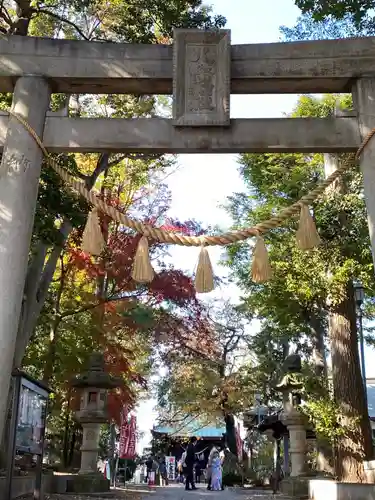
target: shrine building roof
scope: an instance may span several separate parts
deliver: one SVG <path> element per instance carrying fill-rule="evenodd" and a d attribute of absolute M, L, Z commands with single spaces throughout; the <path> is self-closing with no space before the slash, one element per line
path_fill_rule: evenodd
<path fill-rule="evenodd" d="M 198 422 L 192 422 L 182 427 L 178 425 L 171 426 L 159 425 L 153 427 L 153 433 L 164 434 L 168 435 L 172 437 L 188 437 L 195 436 L 201 438 L 222 438 L 222 436 L 226 431 L 225 427 L 213 426 L 203 426 Z"/>

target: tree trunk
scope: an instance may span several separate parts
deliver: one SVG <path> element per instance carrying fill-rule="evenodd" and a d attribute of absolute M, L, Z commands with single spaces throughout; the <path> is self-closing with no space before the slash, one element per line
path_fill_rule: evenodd
<path fill-rule="evenodd" d="M 352 283 L 348 283 L 346 293 L 346 297 L 337 305 L 333 307 L 330 317 L 329 331 L 331 346 L 331 351 L 334 397 L 340 409 L 343 427 L 346 431 L 342 436 L 338 436 L 335 442 L 335 473 L 342 482 L 365 482 L 363 460 L 372 458 L 372 438 L 369 418 L 364 395 L 363 383 L 361 375 L 357 339 L 356 314 Z"/>
<path fill-rule="evenodd" d="M 326 351 L 324 339 L 325 335 L 325 330 L 323 321 L 316 311 L 312 311 L 309 315 L 309 322 L 312 334 L 313 354 L 313 360 L 315 372 L 318 377 L 324 377 L 326 380 L 328 376 L 327 369 Z M 317 463 L 317 470 L 323 472 L 333 473 L 333 451 L 332 444 L 326 439 L 319 437 L 316 441 Z"/>
<path fill-rule="evenodd" d="M 340 303 L 330 307 L 329 324 L 334 399 L 340 410 L 342 420 L 341 425 L 345 430 L 344 434 L 335 438 L 334 451 L 335 461 L 334 465 L 335 475 L 344 482 L 361 482 L 365 481 L 363 461 L 372 457 L 372 437 L 367 405 L 361 373 L 359 356 L 355 305 L 353 283 L 348 282 L 344 291 L 344 297 Z M 325 154 L 324 159 L 325 174 L 326 178 L 337 169 L 339 164 L 337 156 Z M 327 190 L 327 193 L 333 192 L 343 194 L 347 193 L 347 188 L 342 178 L 338 178 Z M 348 227 L 348 222 L 345 212 L 340 212 L 339 217 L 339 223 L 341 227 Z"/>
<path fill-rule="evenodd" d="M 309 312 L 309 322 L 312 336 L 313 354 L 313 360 L 315 371 L 318 376 L 322 376 L 327 377 L 327 365 L 325 344 L 324 340 L 325 334 L 325 329 L 323 321 L 319 316 L 316 311 Z"/>
<path fill-rule="evenodd" d="M 30 0 L 16 0 L 16 10 L 17 18 L 11 29 L 12 33 L 13 34 L 21 36 L 27 36 L 31 18 L 33 13 L 33 9 L 30 4 L 31 4 Z"/>
<path fill-rule="evenodd" d="M 69 389 L 68 396 L 68 402 L 65 415 L 64 429 L 63 446 L 62 455 L 63 465 L 65 469 L 68 465 L 69 444 L 70 428 L 70 408 L 71 396 L 70 391 Z"/>
<path fill-rule="evenodd" d="M 55 311 L 50 327 L 50 342 L 48 346 L 47 356 L 45 360 L 45 366 L 43 376 L 43 382 L 48 385 L 50 382 L 53 375 L 56 359 L 56 350 L 58 339 L 58 331 L 61 321 L 60 311 L 61 301 L 62 295 L 64 290 L 66 273 L 64 263 L 64 256 L 63 252 L 60 256 L 60 270 L 59 285 L 54 306 L 54 311 Z"/>
<path fill-rule="evenodd" d="M 234 455 L 238 457 L 238 454 L 236 437 L 235 420 L 233 414 L 226 412 L 224 414 L 225 425 L 226 427 L 226 443 L 229 449 Z"/>
<path fill-rule="evenodd" d="M 58 331 L 61 321 L 61 317 L 56 315 L 53 319 L 51 326 L 50 333 L 50 340 L 45 360 L 45 364 L 43 374 L 43 382 L 47 385 L 49 385 L 53 376 L 55 364 L 56 364 L 56 350 L 58 339 Z"/>

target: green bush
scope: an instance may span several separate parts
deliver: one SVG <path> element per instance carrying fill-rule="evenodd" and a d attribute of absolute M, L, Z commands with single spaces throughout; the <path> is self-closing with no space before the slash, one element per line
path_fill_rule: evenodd
<path fill-rule="evenodd" d="M 227 473 L 223 475 L 223 485 L 225 486 L 229 486 L 242 485 L 243 480 L 241 475 L 234 473 Z"/>

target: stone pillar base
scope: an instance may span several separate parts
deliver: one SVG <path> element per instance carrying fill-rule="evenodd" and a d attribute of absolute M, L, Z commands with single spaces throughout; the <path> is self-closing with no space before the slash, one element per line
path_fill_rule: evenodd
<path fill-rule="evenodd" d="M 66 491 L 68 493 L 93 493 L 110 492 L 110 481 L 104 478 L 102 474 L 96 473 L 92 473 L 85 475 L 81 474 L 72 476 L 67 480 Z"/>
<path fill-rule="evenodd" d="M 314 500 L 375 500 L 375 489 L 373 484 L 359 483 L 343 483 L 327 479 L 314 479 L 309 481 L 309 499 Z"/>
<path fill-rule="evenodd" d="M 370 460 L 372 461 L 365 461 L 364 464 L 364 471 L 367 482 L 367 483 L 374 484 L 375 484 L 375 460 Z"/>
<path fill-rule="evenodd" d="M 88 423 L 84 422 L 86 423 L 82 423 L 83 432 L 83 436 L 81 450 L 81 466 L 79 472 L 80 475 L 90 474 L 97 473 L 97 464 L 99 445 L 99 438 L 101 423 Z"/>
<path fill-rule="evenodd" d="M 300 476 L 298 477 L 289 477 L 282 480 L 280 484 L 280 489 L 281 493 L 285 495 L 294 499 L 303 499 L 308 498 L 309 490 L 309 481 L 311 478 Z"/>

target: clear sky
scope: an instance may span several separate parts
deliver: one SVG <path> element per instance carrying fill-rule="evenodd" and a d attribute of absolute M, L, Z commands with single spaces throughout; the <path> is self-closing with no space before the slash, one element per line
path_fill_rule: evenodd
<path fill-rule="evenodd" d="M 195 219 L 206 225 L 220 225 L 224 231 L 232 223 L 224 210 L 218 207 L 234 192 L 242 191 L 243 185 L 237 171 L 237 155 L 195 155 L 179 155 L 180 170 L 169 178 L 169 185 L 173 196 L 170 214 L 180 220 Z M 225 16 L 227 20 L 226 28 L 231 29 L 232 44 L 279 42 L 279 26 L 284 25 L 289 27 L 293 26 L 300 12 L 294 4 L 294 0 L 215 0 L 212 4 L 215 12 Z M 231 118 L 258 118 L 279 117 L 291 111 L 297 99 L 297 95 L 267 95 L 245 96 L 231 96 Z M 199 250 L 194 248 L 171 247 L 171 257 L 175 266 L 189 272 L 195 269 Z M 139 429 L 148 433 L 138 447 L 140 452 L 150 438 L 149 430 L 157 417 L 152 410 L 155 402 L 151 400 L 141 404 L 138 413 Z M 205 295 L 229 298 L 236 302 L 239 291 L 232 285 Z M 222 250 L 210 247 L 210 256 L 217 274 L 225 276 L 225 270 L 217 265 Z M 375 376 L 375 357 L 372 350 L 367 356 L 367 377 Z"/>

